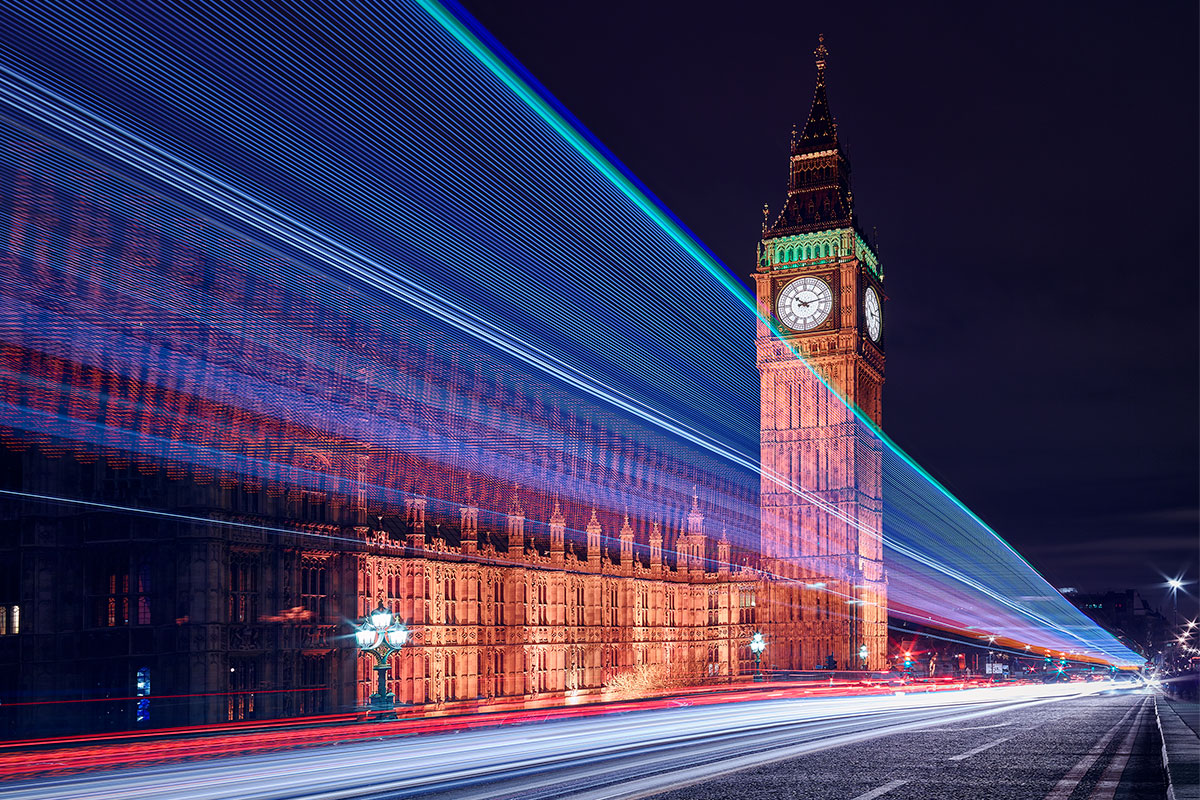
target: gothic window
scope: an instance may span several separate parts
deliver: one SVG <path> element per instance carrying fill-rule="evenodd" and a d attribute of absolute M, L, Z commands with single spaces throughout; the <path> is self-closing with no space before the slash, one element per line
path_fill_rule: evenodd
<path fill-rule="evenodd" d="M 457 624 L 456 581 L 452 578 L 446 578 L 444 582 L 445 616 L 445 620 L 446 624 Z"/>
<path fill-rule="evenodd" d="M 575 609 L 576 625 L 586 625 L 585 596 L 584 585 L 578 582 L 575 586 Z"/>
<path fill-rule="evenodd" d="M 100 557 L 91 569 L 91 578 L 89 582 L 90 605 L 92 609 L 92 624 L 98 627 L 117 627 L 135 624 L 149 624 L 151 620 L 149 599 L 150 581 L 149 564 L 139 564 L 132 572 L 126 554 L 113 554 L 106 557 Z"/>
<path fill-rule="evenodd" d="M 455 660 L 453 655 L 447 654 L 444 658 L 444 689 L 443 696 L 445 700 L 453 700 L 457 699 L 457 674 Z"/>
<path fill-rule="evenodd" d="M 743 591 L 741 594 L 739 612 L 739 621 L 743 624 L 754 624 L 756 621 L 756 597 L 754 591 Z"/>
<path fill-rule="evenodd" d="M 429 655 L 425 655 L 423 662 L 424 671 L 423 674 L 423 693 L 426 700 L 434 699 L 432 695 L 432 691 L 435 687 L 433 680 L 433 674 L 431 670 L 431 659 Z"/>
<path fill-rule="evenodd" d="M 830 246 L 827 242 L 824 246 L 824 255 L 826 258 L 830 257 Z"/>
<path fill-rule="evenodd" d="M 788 248 L 786 252 L 786 261 L 790 263 L 795 260 L 794 252 L 792 248 Z"/>
<path fill-rule="evenodd" d="M 259 581 L 257 560 L 249 558 L 234 558 L 229 565 L 228 621 L 232 623 L 247 623 L 256 621 L 258 617 L 258 591 Z"/>
<path fill-rule="evenodd" d="M 302 715 L 322 714 L 325 710 L 326 689 L 329 681 L 329 662 L 327 656 L 319 655 L 306 655 L 301 658 L 299 681 L 300 708 L 298 712 Z M 392 674 L 399 674 L 395 670 Z"/>
<path fill-rule="evenodd" d="M 150 711 L 149 706 L 150 701 L 149 698 L 151 690 L 150 683 L 150 671 L 148 667 L 143 667 L 136 670 L 135 677 L 136 695 L 138 699 L 136 707 L 136 721 L 140 723 L 149 721 L 149 715 Z"/>
<path fill-rule="evenodd" d="M 496 581 L 494 596 L 496 607 L 496 620 L 497 624 L 502 625 L 506 624 L 506 615 L 504 591 L 504 585 L 502 581 Z"/>
<path fill-rule="evenodd" d="M 227 721 L 239 721 L 255 718 L 255 701 L 254 690 L 256 686 L 256 662 L 251 659 L 230 659 L 230 664 L 228 686 L 229 691 Z"/>
<path fill-rule="evenodd" d="M 535 610 L 537 624 L 542 625 L 548 624 L 547 593 L 547 587 L 544 583 L 540 583 L 535 586 L 536 609 Z"/>

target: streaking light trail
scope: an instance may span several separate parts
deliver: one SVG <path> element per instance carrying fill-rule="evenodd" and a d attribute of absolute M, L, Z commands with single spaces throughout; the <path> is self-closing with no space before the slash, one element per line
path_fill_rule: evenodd
<path fill-rule="evenodd" d="M 640 564 L 661 529 L 668 562 L 685 559 L 689 514 L 702 507 L 713 545 L 701 554 L 712 570 L 770 571 L 759 558 L 761 473 L 806 502 L 817 517 L 878 537 L 880 533 L 819 494 L 822 487 L 790 484 L 759 460 L 759 383 L 754 346 L 759 310 L 753 297 L 708 249 L 458 6 L 422 0 L 321 9 L 285 3 L 265 8 L 212 4 L 199 19 L 169 7 L 134 16 L 118 4 L 9 4 L 0 15 L 10 34 L 0 49 L 0 171 L 8 230 L 0 234 L 0 438 L 7 450 L 63 464 L 61 479 L 37 490 L 10 482 L 0 497 L 11 515 L 83 505 L 185 526 L 214 520 L 274 534 L 356 540 L 367 508 L 381 527 L 420 506 L 447 523 L 446 546 L 457 546 L 459 512 L 477 509 L 482 562 L 510 546 L 502 532 L 518 508 L 538 555 L 549 550 L 555 516 L 564 518 L 568 547 L 585 548 L 596 525 L 607 548 L 622 546 L 617 530 L 628 524 Z M 889 615 L 1008 646 L 1070 651 L 1082 659 L 1134 666 L 1142 660 L 1068 604 L 1006 543 L 855 409 L 841 409 L 855 436 L 882 452 L 883 539 Z M 838 404 L 830 386 L 797 356 L 806 402 Z M 94 487 L 72 482 L 68 465 L 97 466 L 132 480 Z M 861 601 L 815 581 L 805 589 L 825 610 Z M 718 532 L 730 547 L 715 557 Z"/>

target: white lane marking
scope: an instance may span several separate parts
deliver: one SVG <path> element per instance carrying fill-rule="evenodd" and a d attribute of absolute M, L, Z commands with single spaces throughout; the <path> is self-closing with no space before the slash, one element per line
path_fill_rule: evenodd
<path fill-rule="evenodd" d="M 910 782 L 910 780 L 894 780 L 890 782 L 856 797 L 852 800 L 872 800 L 885 794 Z"/>
<path fill-rule="evenodd" d="M 971 750 L 955 756 L 949 757 L 948 761 L 961 761 L 991 748 L 1009 740 L 1014 737 L 1010 736 L 989 742 Z"/>
<path fill-rule="evenodd" d="M 1137 717 L 1129 732 L 1119 745 L 1117 752 L 1097 783 L 1089 800 L 1113 800 L 1117 788 L 1125 770 L 1127 763 L 1132 752 L 1132 748 L 1136 735 L 1140 729 L 1147 714 L 1144 702 L 1142 712 Z"/>
<path fill-rule="evenodd" d="M 1087 772 L 1107 747 L 1109 743 L 1125 723 L 1127 719 L 1144 705 L 1145 699 L 1138 705 L 1131 707 L 1117 723 L 1097 741 L 1093 747 L 1055 786 L 1044 800 L 1067 800 Z"/>

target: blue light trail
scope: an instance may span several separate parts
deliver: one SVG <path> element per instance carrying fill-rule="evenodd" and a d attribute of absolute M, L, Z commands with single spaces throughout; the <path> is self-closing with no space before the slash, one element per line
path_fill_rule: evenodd
<path fill-rule="evenodd" d="M 753 349 L 759 309 L 739 279 L 457 5 L 422 1 L 332 6 L 211 4 L 202 16 L 169 7 L 134 15 L 119 4 L 9 4 L 0 14 L 9 34 L 0 50 L 0 174 L 10 226 L 0 258 L 0 434 L 5 445 L 207 484 L 319 492 L 348 507 L 357 495 L 389 510 L 419 496 L 448 511 L 469 497 L 498 530 L 516 493 L 541 531 L 555 498 L 563 498 L 576 537 L 595 508 L 610 539 L 624 513 L 633 518 L 640 546 L 653 520 L 679 532 L 697 490 L 742 559 L 754 564 L 759 538 L 759 382 Z M 883 533 L 892 615 L 972 635 L 976 632 L 1129 666 L 1142 660 L 1074 609 L 999 537 L 853 408 L 858 439 L 883 444 Z M 786 487 L 830 519 L 880 535 L 806 486 Z M 831 388 L 811 370 L 806 398 L 828 397 Z"/>

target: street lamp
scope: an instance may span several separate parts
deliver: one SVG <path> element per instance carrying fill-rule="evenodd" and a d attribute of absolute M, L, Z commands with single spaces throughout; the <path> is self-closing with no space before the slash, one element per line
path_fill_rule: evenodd
<path fill-rule="evenodd" d="M 1168 579 L 1166 586 L 1170 589 L 1173 601 L 1174 610 L 1172 623 L 1177 626 L 1179 621 L 1178 614 L 1178 593 L 1184 585 L 1182 580 L 1178 579 Z"/>
<path fill-rule="evenodd" d="M 1172 627 L 1176 627 L 1179 625 L 1178 602 L 1178 593 L 1184 587 L 1184 582 L 1179 578 L 1171 578 L 1166 581 L 1166 586 L 1170 591 L 1173 603 Z M 1180 643 L 1183 643 L 1181 638 Z"/>
<path fill-rule="evenodd" d="M 386 679 L 390 667 L 388 661 L 391 654 L 401 649 L 409 638 L 409 631 L 404 622 L 396 619 L 391 612 L 380 603 L 378 607 L 363 618 L 363 622 L 356 626 L 354 635 L 360 651 L 369 654 L 375 658 L 374 669 L 377 675 L 377 691 L 370 696 L 370 709 L 379 713 L 375 719 L 395 718 L 394 694 L 387 691 Z"/>
<path fill-rule="evenodd" d="M 858 653 L 860 659 L 862 663 L 862 669 L 866 670 L 869 653 L 868 646 L 864 644 L 860 646 Z"/>
<path fill-rule="evenodd" d="M 754 678 L 755 681 L 762 681 L 761 668 L 761 657 L 766 646 L 766 642 L 761 632 L 755 632 L 752 637 L 749 645 L 753 655 L 755 663 L 756 674 Z"/>

